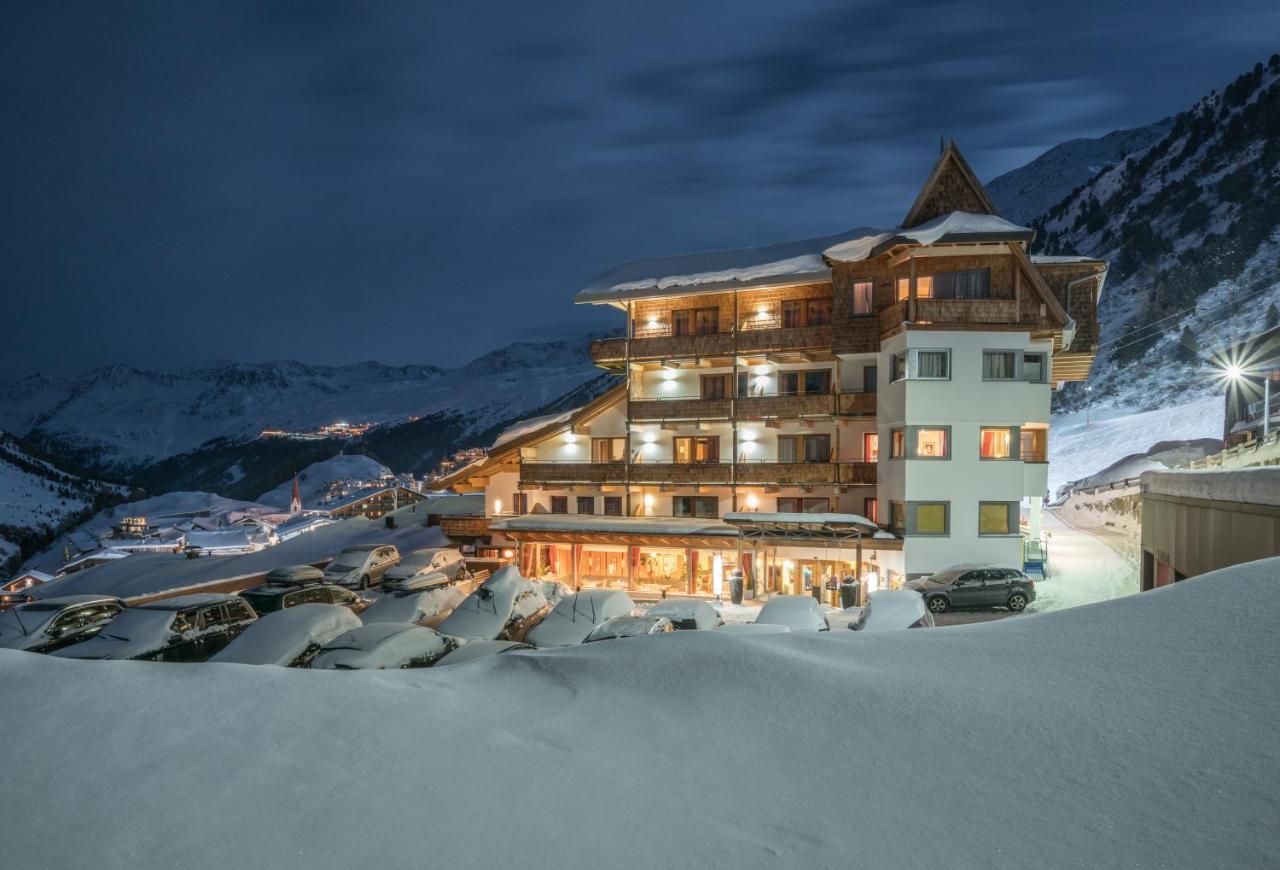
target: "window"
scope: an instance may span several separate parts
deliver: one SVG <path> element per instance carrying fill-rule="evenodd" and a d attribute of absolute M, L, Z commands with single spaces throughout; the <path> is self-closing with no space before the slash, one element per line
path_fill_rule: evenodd
<path fill-rule="evenodd" d="M 912 435 L 909 441 L 912 451 L 909 458 L 916 459 L 949 459 L 949 427 L 909 427 Z"/>
<path fill-rule="evenodd" d="M 802 300 L 787 300 L 782 303 L 782 324 L 783 328 L 795 328 L 803 325 L 803 305 Z"/>
<path fill-rule="evenodd" d="M 864 509 L 863 516 L 874 523 L 878 523 L 878 499 L 874 497 L 866 497 L 864 500 Z"/>
<path fill-rule="evenodd" d="M 674 335 L 679 336 L 698 334 L 702 335 L 719 333 L 718 325 L 719 309 L 715 307 L 706 308 L 678 310 L 673 312 Z"/>
<path fill-rule="evenodd" d="M 611 463 L 624 461 L 626 439 L 621 437 L 591 438 L 592 456 L 592 461 L 598 463 Z"/>
<path fill-rule="evenodd" d="M 748 372 L 743 371 L 737 373 L 736 394 L 737 398 L 744 398 L 749 396 L 749 376 Z"/>
<path fill-rule="evenodd" d="M 983 351 L 983 380 L 1005 380 L 1010 381 L 1018 379 L 1017 370 L 1018 351 Z"/>
<path fill-rule="evenodd" d="M 831 300 L 827 298 L 815 298 L 806 301 L 806 326 L 825 326 L 831 322 Z"/>
<path fill-rule="evenodd" d="M 674 459 L 676 463 L 712 463 L 719 462 L 719 436 L 681 436 L 673 438 L 674 448 Z"/>
<path fill-rule="evenodd" d="M 900 532 L 905 531 L 905 518 L 906 514 L 905 507 L 905 503 L 900 501 L 892 501 L 890 504 L 890 525 L 893 530 Z"/>
<path fill-rule="evenodd" d="M 718 518 L 718 501 L 717 497 L 693 496 L 677 496 L 672 498 L 672 516 L 681 517 Z"/>
<path fill-rule="evenodd" d="M 830 462 L 830 435 L 823 434 L 813 435 L 778 435 L 778 462 L 783 463 L 814 462 Z"/>
<path fill-rule="evenodd" d="M 831 374 L 830 370 L 805 371 L 803 378 L 805 395 L 830 393 Z"/>
<path fill-rule="evenodd" d="M 920 379 L 949 379 L 949 368 L 950 350 L 917 350 L 909 352 L 914 356 L 914 373 L 909 369 L 909 377 Z"/>
<path fill-rule="evenodd" d="M 1046 383 L 1047 377 L 1046 355 L 1042 353 L 1023 353 L 1023 360 L 1022 379 L 1027 382 L 1034 383 Z"/>
<path fill-rule="evenodd" d="M 878 433 L 874 432 L 869 432 L 863 434 L 863 460 L 867 462 L 873 462 L 878 461 Z"/>
<path fill-rule="evenodd" d="M 874 314 L 874 286 L 872 281 L 856 281 L 851 288 L 851 308 L 853 316 L 862 316 Z"/>
<path fill-rule="evenodd" d="M 513 498 L 513 505 L 516 513 L 522 515 L 528 514 L 529 510 L 529 503 L 528 494 L 524 492 L 516 492 Z"/>
<path fill-rule="evenodd" d="M 568 496 L 551 496 L 550 501 L 551 513 L 556 514 L 568 514 Z"/>
<path fill-rule="evenodd" d="M 727 374 L 702 375 L 700 380 L 701 386 L 701 399 L 720 399 L 727 398 L 731 376 Z"/>
<path fill-rule="evenodd" d="M 1020 434 L 1020 458 L 1027 462 L 1047 462 L 1047 438 L 1048 432 L 1047 428 L 1022 428 Z"/>
<path fill-rule="evenodd" d="M 829 511 L 830 507 L 829 499 L 818 497 L 778 497 L 777 502 L 777 510 L 781 513 L 824 513 Z"/>
<path fill-rule="evenodd" d="M 873 393 L 877 391 L 878 366 L 874 365 L 868 365 L 863 368 L 863 392 Z"/>
<path fill-rule="evenodd" d="M 934 285 L 933 276 L 927 275 L 919 275 L 917 278 L 917 298 L 922 299 L 934 298 Z"/>
<path fill-rule="evenodd" d="M 931 291 L 934 298 L 955 299 L 980 299 L 990 298 L 990 269 L 980 269 L 946 272 L 933 274 Z"/>
<path fill-rule="evenodd" d="M 898 277 L 896 284 L 896 300 L 899 302 L 907 301 L 909 297 L 910 277 Z"/>
<path fill-rule="evenodd" d="M 607 516 L 623 516 L 622 505 L 622 498 L 619 496 L 605 496 L 603 500 L 603 513 Z"/>
<path fill-rule="evenodd" d="M 591 496 L 578 496 L 576 500 L 577 513 L 581 515 L 593 515 L 595 512 L 595 498 Z"/>
<path fill-rule="evenodd" d="M 778 377 L 779 395 L 808 395 L 829 393 L 831 386 L 831 370 L 817 370 L 780 372 Z"/>
<path fill-rule="evenodd" d="M 891 459 L 902 459 L 906 457 L 906 430 L 902 428 L 896 428 L 891 431 Z"/>
<path fill-rule="evenodd" d="M 1019 447 L 1018 427 L 980 427 L 980 459 L 1019 459 L 1018 447 Z"/>
<path fill-rule="evenodd" d="M 913 501 L 907 503 L 907 523 L 905 533 L 909 535 L 927 536 L 931 535 L 942 536 L 949 534 L 949 502 L 933 502 Z"/>
<path fill-rule="evenodd" d="M 891 377 L 892 381 L 904 380 L 907 376 L 907 368 L 906 364 L 907 358 L 905 354 L 894 354 L 890 356 L 891 368 Z"/>
<path fill-rule="evenodd" d="M 979 502 L 979 527 L 978 532 L 980 536 L 1003 536 L 1020 534 L 1019 525 L 1019 502 Z"/>

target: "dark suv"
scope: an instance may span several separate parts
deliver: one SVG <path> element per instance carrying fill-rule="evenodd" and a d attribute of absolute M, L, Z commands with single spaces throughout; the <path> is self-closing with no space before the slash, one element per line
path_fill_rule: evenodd
<path fill-rule="evenodd" d="M 929 577 L 907 582 L 905 586 L 921 593 L 929 610 L 936 614 L 955 609 L 983 609 L 1005 607 L 1014 612 L 1020 612 L 1035 600 L 1035 583 L 1019 570 L 994 566 L 959 565 L 937 572 Z"/>
<path fill-rule="evenodd" d="M 279 583 L 268 583 L 244 591 L 239 594 L 259 616 L 301 604 L 328 604 L 344 606 L 359 615 L 370 603 L 351 591 L 335 585 L 321 582 Z"/>
<path fill-rule="evenodd" d="M 248 604 L 237 596 L 222 594 L 193 594 L 139 605 L 125 609 L 91 638 L 52 652 L 55 656 L 83 659 L 129 659 L 174 662 L 204 661 L 227 645 L 258 617 Z"/>

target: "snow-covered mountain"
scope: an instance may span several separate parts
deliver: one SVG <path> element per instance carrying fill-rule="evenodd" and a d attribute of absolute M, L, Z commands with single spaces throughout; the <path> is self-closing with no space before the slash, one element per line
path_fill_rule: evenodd
<path fill-rule="evenodd" d="M 125 490 L 64 472 L 45 461 L 26 453 L 9 434 L 0 432 L 0 566 L 4 566 L 26 549 L 30 549 L 101 504 L 124 496 Z"/>
<path fill-rule="evenodd" d="M 1038 217 L 1078 189 L 1105 168 L 1117 164 L 1129 155 L 1146 148 L 1165 136 L 1173 124 L 1173 119 L 1167 118 L 1142 127 L 1111 132 L 1101 137 L 1073 139 L 1055 146 L 1028 164 L 1004 174 L 986 183 L 987 191 L 1000 208 L 1005 217 L 1017 223 L 1024 224 Z"/>
<path fill-rule="evenodd" d="M 1101 349 L 1086 393 L 1082 385 L 1071 385 L 1058 397 L 1060 410 L 1080 409 L 1088 400 L 1097 408 L 1149 409 L 1178 406 L 1222 390 L 1214 375 L 1218 350 L 1280 318 L 1280 147 L 1280 58 L 1278 54 L 1174 118 L 1166 136 L 1101 173 L 1033 222 L 1045 253 L 1080 253 L 1107 258 L 1113 264 L 1100 305 Z"/>
<path fill-rule="evenodd" d="M 394 423 L 447 411 L 466 415 L 469 426 L 477 430 L 540 408 L 599 374 L 586 355 L 587 338 L 544 343 L 510 345 L 454 369 L 425 365 L 393 366 L 372 362 L 336 367 L 281 361 L 254 364 L 228 363 L 169 372 L 144 371 L 113 364 L 73 378 L 32 377 L 0 385 L 0 425 L 49 454 L 67 458 L 80 467 L 122 473 L 194 449 L 214 439 L 240 439 L 254 436 L 264 428 L 308 429 L 342 420 Z"/>

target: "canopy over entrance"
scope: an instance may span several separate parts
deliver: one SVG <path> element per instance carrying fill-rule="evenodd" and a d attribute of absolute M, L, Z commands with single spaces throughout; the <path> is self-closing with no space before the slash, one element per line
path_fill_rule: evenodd
<path fill-rule="evenodd" d="M 876 523 L 865 517 L 854 514 L 830 513 L 782 513 L 736 512 L 727 514 L 723 518 L 724 522 L 739 529 L 744 539 L 776 538 L 791 541 L 818 541 L 833 544 L 844 542 L 856 542 L 868 536 L 885 542 L 898 540 L 893 536 L 879 529 Z"/>

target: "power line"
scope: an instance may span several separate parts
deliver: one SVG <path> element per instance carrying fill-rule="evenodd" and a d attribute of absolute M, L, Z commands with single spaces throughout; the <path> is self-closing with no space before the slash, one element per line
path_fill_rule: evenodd
<path fill-rule="evenodd" d="M 1162 328 L 1148 334 L 1147 331 L 1167 321 L 1198 310 L 1198 306 L 1194 305 L 1173 314 L 1139 328 L 1133 332 L 1099 344 L 1099 349 L 1110 348 L 1114 351 L 1146 341 L 1167 330 Z M 1260 288 L 1224 301 L 1216 305 L 1203 309 L 1202 313 L 1207 314 L 1230 305 L 1239 303 L 1249 298 L 1273 289 L 1273 285 L 1268 284 Z"/>

